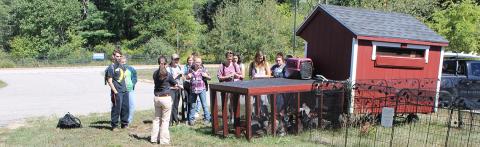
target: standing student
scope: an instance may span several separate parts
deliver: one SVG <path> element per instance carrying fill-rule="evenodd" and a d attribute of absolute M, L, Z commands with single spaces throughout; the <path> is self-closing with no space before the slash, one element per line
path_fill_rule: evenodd
<path fill-rule="evenodd" d="M 240 56 L 239 54 L 234 54 L 233 58 L 233 62 L 237 64 L 238 65 L 239 65 L 240 72 L 243 78 L 245 75 L 245 66 L 242 61 L 243 61 Z M 241 80 L 243 80 L 242 78 Z"/>
<path fill-rule="evenodd" d="M 229 82 L 240 81 L 243 77 L 240 70 L 239 65 L 233 62 L 233 56 L 234 56 L 233 52 L 229 51 L 227 51 L 227 52 L 225 55 L 226 61 L 221 64 L 217 72 L 217 75 L 219 82 Z"/>
<path fill-rule="evenodd" d="M 134 67 L 131 66 L 127 64 L 127 59 L 124 55 L 120 63 L 126 67 L 125 76 L 125 81 L 129 99 L 129 114 L 128 121 L 130 125 L 133 121 L 133 120 L 135 109 L 135 86 L 137 82 L 137 73 Z"/>
<path fill-rule="evenodd" d="M 191 97 L 190 101 L 191 101 L 190 105 L 192 109 L 189 110 L 189 115 L 188 124 L 192 126 L 193 126 L 195 122 L 195 117 L 194 119 L 195 114 L 199 108 L 195 107 L 195 103 L 193 102 L 196 102 L 198 97 L 200 97 L 200 102 L 201 102 L 204 114 L 204 120 L 205 124 L 209 124 L 210 122 L 210 118 L 211 118 L 206 100 L 206 84 L 203 80 L 210 80 L 211 78 L 206 69 L 207 68 L 203 68 L 201 58 L 197 57 L 194 59 L 194 63 L 188 75 L 187 76 L 187 80 L 190 80 L 191 86 Z"/>
<path fill-rule="evenodd" d="M 285 60 L 282 53 L 281 55 L 277 54 L 277 56 L 275 60 L 276 64 L 271 67 L 272 75 L 275 78 L 285 78 Z M 284 97 L 287 95 L 285 94 L 278 94 L 277 97 L 276 101 L 277 109 L 276 111 L 278 112 L 283 109 L 284 101 Z"/>
<path fill-rule="evenodd" d="M 188 123 L 189 113 L 188 115 L 190 108 L 189 103 L 193 103 L 189 101 L 191 92 L 191 88 L 190 90 L 191 85 L 189 80 L 184 80 L 183 84 L 184 90 L 184 95 L 182 105 L 183 105 L 182 108 L 182 119 L 187 121 Z M 183 69 L 183 74 L 186 75 L 188 74 L 194 62 L 193 60 L 194 56 L 192 55 L 191 55 L 187 57 L 187 65 L 186 63 Z"/>
<path fill-rule="evenodd" d="M 181 65 L 179 64 L 180 58 L 178 54 L 172 54 L 171 59 L 172 59 L 168 67 L 167 68 L 167 72 L 169 72 L 173 77 L 176 81 L 177 83 L 182 84 L 183 84 L 182 80 L 183 72 Z M 182 88 L 172 87 L 171 91 L 172 101 L 173 101 L 171 119 L 170 124 L 178 124 L 180 120 L 179 119 L 178 115 L 179 115 L 178 111 L 179 103 L 181 96 Z M 182 87 L 182 85 L 179 86 Z"/>
<path fill-rule="evenodd" d="M 170 140 L 169 123 L 171 115 L 172 105 L 172 98 L 170 95 L 170 89 L 173 87 L 179 88 L 177 82 L 172 75 L 168 73 L 166 68 L 167 64 L 166 58 L 164 56 L 160 56 L 158 59 L 159 68 L 155 71 L 153 75 L 154 85 L 154 96 L 155 116 L 152 122 L 152 129 L 150 141 L 153 143 L 159 143 L 163 145 L 170 144 Z"/>
<path fill-rule="evenodd" d="M 220 83 L 221 82 L 232 82 L 239 81 L 244 78 L 243 77 L 242 73 L 238 64 L 233 61 L 234 56 L 233 52 L 229 51 L 227 51 L 225 55 L 226 60 L 221 64 L 217 72 L 217 77 Z M 225 95 L 227 99 L 231 97 L 232 95 L 228 93 Z M 233 109 L 230 109 L 230 114 L 233 114 Z M 232 118 L 231 116 L 230 121 L 233 122 L 233 117 Z M 230 102 L 231 106 L 233 106 L 233 104 L 234 103 Z"/>
<path fill-rule="evenodd" d="M 266 60 L 265 56 L 261 51 L 257 51 L 253 62 L 251 62 L 249 69 L 249 77 L 250 75 L 251 79 L 262 78 L 266 78 L 271 77 L 271 73 L 269 64 Z"/>
<path fill-rule="evenodd" d="M 121 121 L 121 128 L 125 128 L 128 127 L 129 99 L 125 82 L 125 72 L 126 68 L 120 63 L 122 56 L 121 50 L 117 49 L 113 51 L 112 57 L 114 60 L 114 64 L 110 65 L 107 69 L 106 74 L 108 85 L 110 86 L 112 95 L 112 100 L 113 104 L 111 110 L 111 123 L 112 131 L 116 130 L 118 126 L 119 117 Z"/>
<path fill-rule="evenodd" d="M 257 51 L 253 62 L 251 62 L 249 69 L 249 75 L 251 79 L 267 78 L 271 77 L 271 72 L 269 64 L 266 60 L 265 56 L 261 51 Z M 254 105 L 256 108 L 255 112 L 256 111 L 263 108 L 261 107 L 264 106 L 268 108 L 268 96 L 266 95 L 261 95 L 260 97 L 261 101 L 261 105 L 259 109 L 257 103 L 256 105 L 257 100 L 255 100 L 259 97 L 254 97 Z"/>

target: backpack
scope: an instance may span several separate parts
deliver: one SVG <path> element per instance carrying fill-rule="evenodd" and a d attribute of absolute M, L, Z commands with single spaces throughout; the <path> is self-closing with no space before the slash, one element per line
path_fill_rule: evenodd
<path fill-rule="evenodd" d="M 72 115 L 68 112 L 64 117 L 60 118 L 60 119 L 57 125 L 57 128 L 66 129 L 76 128 L 80 128 L 82 127 L 80 119 L 79 119 L 76 117 Z"/>

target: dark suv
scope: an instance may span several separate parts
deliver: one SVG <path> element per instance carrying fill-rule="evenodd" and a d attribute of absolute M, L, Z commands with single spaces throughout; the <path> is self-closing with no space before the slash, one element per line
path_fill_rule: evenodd
<path fill-rule="evenodd" d="M 442 107 L 456 106 L 457 107 L 463 109 L 475 110 L 480 109 L 480 60 L 478 59 L 445 58 L 443 64 L 441 82 L 439 102 L 439 106 Z"/>

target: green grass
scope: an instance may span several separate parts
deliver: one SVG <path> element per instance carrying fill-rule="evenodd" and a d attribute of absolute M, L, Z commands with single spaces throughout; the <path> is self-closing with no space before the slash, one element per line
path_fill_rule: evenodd
<path fill-rule="evenodd" d="M 153 110 L 136 111 L 134 123 L 127 129 L 120 130 L 119 132 L 113 132 L 109 130 L 109 113 L 93 114 L 86 116 L 79 116 L 83 124 L 83 128 L 68 130 L 55 129 L 58 118 L 48 117 L 50 118 L 35 118 L 27 121 L 26 126 L 12 130 L 4 129 L 0 129 L 0 146 L 150 146 L 149 139 L 151 128 L 151 119 L 153 116 Z M 244 138 L 238 138 L 231 136 L 224 138 L 217 136 L 211 135 L 211 128 L 200 124 L 192 127 L 181 124 L 170 128 L 172 145 L 179 146 L 274 146 L 320 146 L 307 138 L 312 134 L 304 133 L 297 136 L 270 137 L 254 138 L 250 143 Z"/>
<path fill-rule="evenodd" d="M 0 80 L 0 88 L 6 87 L 7 85 L 8 84 Z"/>

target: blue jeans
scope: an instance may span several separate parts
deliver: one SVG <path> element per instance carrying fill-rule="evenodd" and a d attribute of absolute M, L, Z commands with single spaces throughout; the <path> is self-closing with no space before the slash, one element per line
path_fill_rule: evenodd
<path fill-rule="evenodd" d="M 111 114 L 111 124 L 112 128 L 116 128 L 118 125 L 119 119 L 119 117 L 121 122 L 120 122 L 122 126 L 128 125 L 129 102 L 128 93 L 126 92 L 120 92 L 116 95 L 115 100 L 115 104 L 112 105 Z"/>
<path fill-rule="evenodd" d="M 195 119 L 194 117 L 197 112 L 197 110 L 195 110 L 200 108 L 196 108 L 196 104 L 197 98 L 199 95 L 201 103 L 203 108 L 204 114 L 204 120 L 209 121 L 210 121 L 211 118 L 208 106 L 207 107 L 206 96 L 206 92 L 205 90 L 200 93 L 191 93 L 191 97 L 192 103 L 188 104 L 192 107 L 191 108 L 189 111 L 189 116 L 188 120 L 191 121 L 193 121 Z"/>
<path fill-rule="evenodd" d="M 128 92 L 129 102 L 129 113 L 128 122 L 131 123 L 133 122 L 133 120 L 135 109 L 135 93 L 132 89 L 132 91 Z"/>

